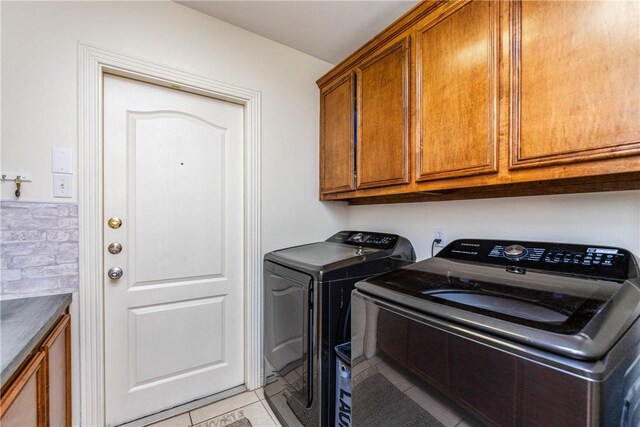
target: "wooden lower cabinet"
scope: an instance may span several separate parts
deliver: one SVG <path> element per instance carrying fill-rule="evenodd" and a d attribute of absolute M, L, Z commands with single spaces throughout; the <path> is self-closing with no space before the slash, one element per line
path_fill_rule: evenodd
<path fill-rule="evenodd" d="M 69 315 L 64 315 L 41 346 L 46 355 L 47 375 L 47 418 L 51 426 L 71 426 L 71 382 L 70 343 L 71 335 Z"/>
<path fill-rule="evenodd" d="M 0 400 L 0 424 L 3 427 L 26 427 L 37 426 L 39 427 L 48 425 L 46 421 L 46 391 L 45 352 L 39 351 L 33 356 L 28 364 L 22 370 L 11 384 L 7 391 L 2 393 L 2 397 Z"/>
<path fill-rule="evenodd" d="M 0 426 L 5 427 L 41 427 L 45 426 L 64 427 L 71 426 L 71 399 L 70 316 L 66 313 L 56 323 L 20 370 L 15 374 L 13 379 L 3 388 L 0 400 Z"/>

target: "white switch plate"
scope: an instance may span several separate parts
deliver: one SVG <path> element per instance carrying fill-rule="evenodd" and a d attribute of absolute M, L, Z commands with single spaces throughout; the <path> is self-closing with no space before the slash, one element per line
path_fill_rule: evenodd
<path fill-rule="evenodd" d="M 53 181 L 54 189 L 53 193 L 54 197 L 65 198 L 72 198 L 72 175 L 66 174 L 61 174 L 53 173 Z"/>
<path fill-rule="evenodd" d="M 58 173 L 71 174 L 73 173 L 72 166 L 72 149 L 52 148 L 52 173 Z"/>

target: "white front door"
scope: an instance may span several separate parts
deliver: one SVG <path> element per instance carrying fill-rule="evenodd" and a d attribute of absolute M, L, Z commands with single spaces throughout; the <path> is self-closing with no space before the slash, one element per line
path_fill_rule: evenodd
<path fill-rule="evenodd" d="M 243 106 L 120 77 L 104 75 L 104 262 L 106 418 L 109 425 L 125 422 L 240 385 L 244 383 L 243 238 Z M 124 273 L 118 280 L 107 277 L 108 269 L 120 267 Z M 108 250 L 110 243 L 120 243 L 123 250 L 115 255 Z M 108 225 L 109 218 L 119 218 L 123 223 L 118 229 Z"/>

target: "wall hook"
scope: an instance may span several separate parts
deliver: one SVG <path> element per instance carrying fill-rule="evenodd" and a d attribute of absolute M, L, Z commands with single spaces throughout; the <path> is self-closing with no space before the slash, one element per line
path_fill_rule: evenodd
<path fill-rule="evenodd" d="M 14 180 L 15 185 L 16 183 L 16 187 L 15 194 L 16 198 L 19 198 L 21 195 L 21 190 L 20 192 L 22 181 L 21 177 L 19 174 Z"/>
<path fill-rule="evenodd" d="M 27 172 L 17 172 L 19 173 L 11 172 L 4 172 L 0 174 L 0 182 L 13 182 L 16 188 L 14 193 L 16 198 L 20 198 L 21 194 L 21 184 L 28 182 L 32 182 L 31 174 Z"/>

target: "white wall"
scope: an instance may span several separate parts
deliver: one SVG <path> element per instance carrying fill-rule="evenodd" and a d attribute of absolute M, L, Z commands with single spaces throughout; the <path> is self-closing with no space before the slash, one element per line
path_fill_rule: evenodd
<path fill-rule="evenodd" d="M 195 74 L 262 92 L 263 228 L 263 248 L 265 252 L 276 248 L 325 238 L 346 223 L 346 207 L 340 204 L 323 204 L 318 201 L 318 132 L 319 98 L 315 80 L 332 66 L 327 63 L 172 2 L 10 2 L 2 1 L 2 170 L 33 173 L 34 182 L 24 184 L 22 200 L 53 200 L 50 149 L 54 147 L 69 147 L 74 149 L 74 167 L 77 172 L 77 43 L 81 42 L 182 69 Z M 13 184 L 2 183 L 2 199 L 13 199 Z M 78 190 L 74 174 L 74 196 Z"/>
<path fill-rule="evenodd" d="M 349 207 L 349 218 L 348 225 L 349 229 L 378 230 L 400 234 L 410 239 L 416 249 L 418 259 L 429 258 L 435 228 L 445 227 L 448 241 L 463 237 L 602 244 L 623 247 L 640 256 L 640 191 L 618 192 L 527 197 L 385 205 L 357 206 Z"/>
<path fill-rule="evenodd" d="M 332 66 L 327 63 L 171 2 L 17 2 L 1 1 L 2 72 L 1 167 L 2 171 L 31 172 L 35 182 L 24 184 L 22 201 L 53 201 L 50 153 L 52 147 L 68 147 L 74 150 L 74 202 L 77 194 L 77 143 L 78 112 L 77 95 L 78 41 L 139 58 L 179 68 L 198 75 L 262 92 L 262 143 L 263 253 L 278 248 L 326 238 L 347 223 L 347 210 L 344 204 L 323 204 L 318 201 L 318 138 L 319 94 L 314 81 Z M 74 382 L 74 423 L 78 420 L 78 325 L 75 321 L 73 334 Z M 12 183 L 3 183 L 1 197 L 12 201 L 14 189 Z M 77 319 L 77 306 L 74 302 L 71 309 Z"/>

